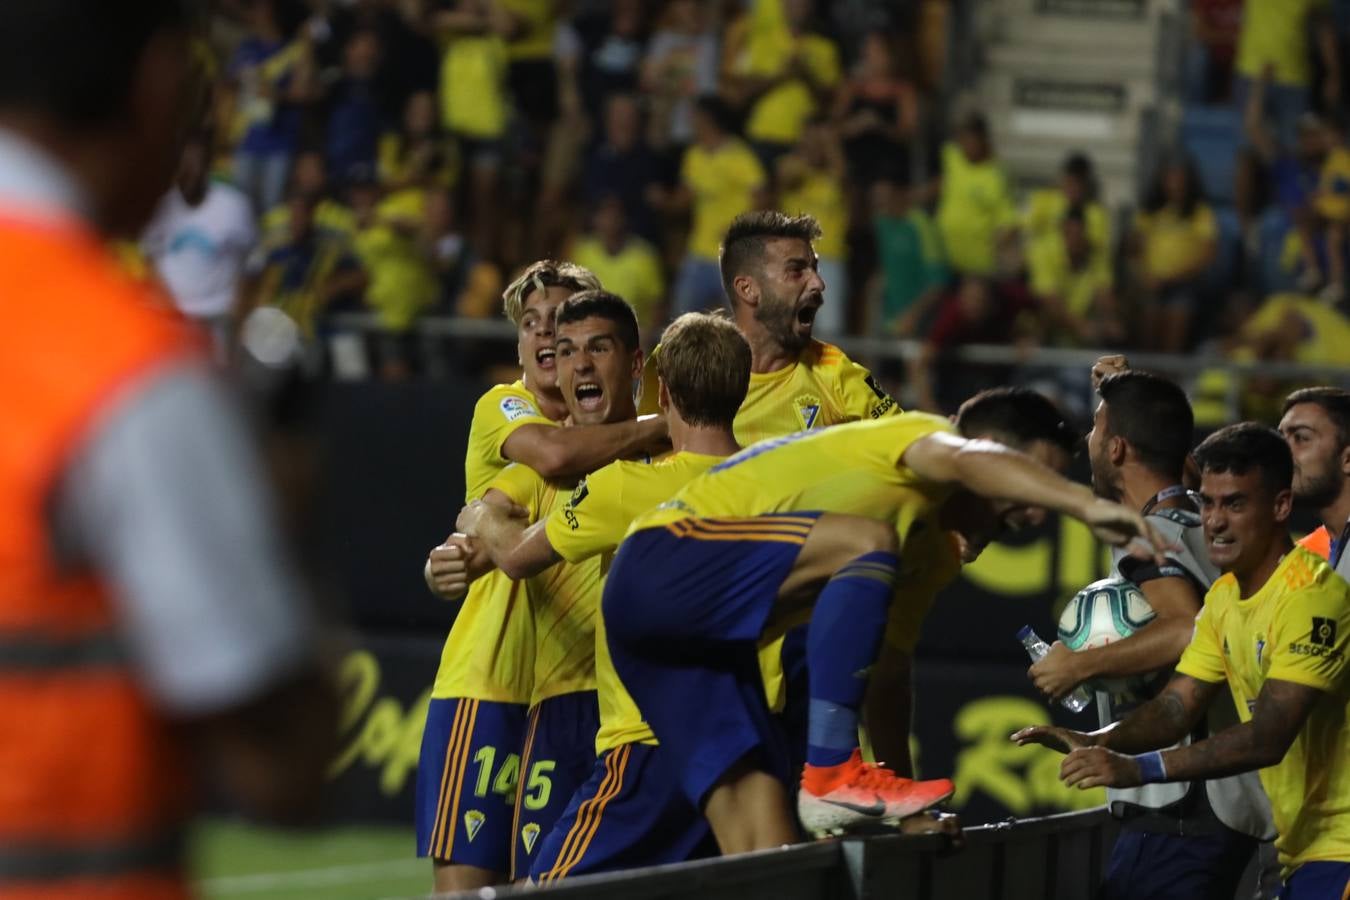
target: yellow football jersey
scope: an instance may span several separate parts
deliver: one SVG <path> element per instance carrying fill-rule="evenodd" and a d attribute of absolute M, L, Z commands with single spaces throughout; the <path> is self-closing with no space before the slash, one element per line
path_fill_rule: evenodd
<path fill-rule="evenodd" d="M 494 702 L 529 703 L 533 689 L 534 625 L 525 588 L 495 570 L 472 583 L 445 644 L 433 687 L 432 698 L 464 697 Z M 479 498 L 507 464 L 500 449 L 513 431 L 526 424 L 556 425 L 538 412 L 536 400 L 521 380 L 512 384 L 494 386 L 476 402 L 465 461 L 466 503 Z"/>
<path fill-rule="evenodd" d="M 568 503 L 550 513 L 545 526 L 551 547 L 566 561 L 599 560 L 603 571 L 607 571 L 614 552 L 634 518 L 673 496 L 683 485 L 724 459 L 720 457 L 678 451 L 651 463 L 618 461 L 593 473 L 576 489 Z M 627 743 L 656 743 L 656 739 L 615 671 L 608 649 L 602 615 L 595 618 L 595 665 L 601 726 L 596 739 L 597 755 Z"/>
<path fill-rule="evenodd" d="M 866 368 L 853 361 L 837 347 L 814 339 L 793 365 L 771 373 L 751 374 L 746 397 L 733 424 L 737 440 L 743 447 L 767 439 L 848 422 L 878 418 L 899 413 L 899 407 Z M 649 357 L 643 373 L 640 406 L 641 414 L 659 412 L 656 361 L 659 345 Z"/>
<path fill-rule="evenodd" d="M 489 485 L 509 462 L 502 454 L 502 448 L 507 439 L 516 429 L 528 424 L 558 425 L 539 412 L 536 399 L 521 380 L 508 385 L 496 385 L 481 396 L 475 405 L 465 462 L 466 503 L 480 498 Z"/>
<path fill-rule="evenodd" d="M 534 627 L 534 649 L 532 705 L 563 694 L 596 689 L 595 658 L 595 623 L 598 617 L 602 584 L 600 559 L 594 558 L 575 563 L 561 562 L 525 581 Z M 555 509 L 561 509 L 570 491 L 543 478 L 526 465 L 511 464 L 490 485 L 529 512 L 530 522 L 546 519 Z"/>
<path fill-rule="evenodd" d="M 899 647 L 917 641 L 918 627 L 933 598 L 912 597 L 909 584 L 928 584 L 927 567 L 960 567 L 951 542 L 941 539 L 935 513 L 951 492 L 950 487 L 922 481 L 899 461 L 912 442 L 937 431 L 954 432 L 954 426 L 944 418 L 922 413 L 907 413 L 769 440 L 753 446 L 697 478 L 667 502 L 638 518 L 629 532 L 665 525 L 685 518 L 738 518 L 778 512 L 803 511 L 832 512 L 894 521 L 901 544 L 900 586 L 891 613 L 898 620 L 890 640 Z M 780 647 L 774 641 L 761 650 L 760 661 L 770 708 L 781 709 L 785 694 Z M 777 633 L 798 622 L 774 622 Z M 919 603 L 914 613 L 908 612 L 911 601 Z M 932 557 L 935 548 L 947 553 Z"/>
<path fill-rule="evenodd" d="M 1300 546 L 1285 556 L 1269 580 L 1250 598 L 1241 598 L 1238 583 L 1231 573 L 1220 577 L 1208 591 L 1191 640 L 1175 671 L 1213 684 L 1227 680 L 1241 721 L 1250 721 L 1257 697 L 1268 678 L 1288 681 L 1325 691 L 1282 761 L 1259 772 L 1270 800 L 1279 836 L 1275 842 L 1285 874 L 1305 862 L 1350 859 L 1350 681 L 1346 676 L 1346 656 L 1350 651 L 1350 585 L 1333 572 L 1324 560 Z"/>

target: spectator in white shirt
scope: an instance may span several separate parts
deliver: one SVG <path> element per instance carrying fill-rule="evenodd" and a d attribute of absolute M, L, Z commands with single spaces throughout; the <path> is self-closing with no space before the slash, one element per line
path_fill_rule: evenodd
<path fill-rule="evenodd" d="M 247 260 L 259 237 L 248 196 L 230 184 L 210 178 L 211 138 L 207 132 L 192 135 L 183 153 L 176 184 L 161 203 L 143 238 L 144 251 L 179 309 L 210 333 L 218 360 L 226 357 Z"/>

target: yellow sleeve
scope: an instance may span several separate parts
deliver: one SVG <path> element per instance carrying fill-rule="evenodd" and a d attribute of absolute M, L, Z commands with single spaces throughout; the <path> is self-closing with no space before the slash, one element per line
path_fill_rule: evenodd
<path fill-rule="evenodd" d="M 1046 252 L 1030 266 L 1030 280 L 1032 292 L 1039 297 L 1049 297 L 1058 296 L 1061 291 L 1063 281 L 1062 272 L 1063 268 L 1061 255 L 1055 246 L 1055 253 Z"/>
<path fill-rule="evenodd" d="M 529 511 L 529 518 L 532 523 L 538 518 L 542 490 L 547 483 L 532 469 L 525 465 L 513 463 L 505 467 L 488 486 L 487 491 L 496 490 L 504 494 L 514 503 Z"/>
<path fill-rule="evenodd" d="M 735 159 L 735 171 L 736 179 L 749 189 L 754 190 L 761 188 L 766 182 L 765 172 L 759 160 L 749 148 L 743 146 Z"/>
<path fill-rule="evenodd" d="M 866 368 L 845 357 L 840 364 L 836 381 L 842 410 L 849 420 L 868 420 L 901 413 L 900 407 Z"/>
<path fill-rule="evenodd" d="M 1227 676 L 1222 649 L 1222 638 L 1215 632 L 1212 607 L 1206 602 L 1197 616 L 1191 641 L 1185 649 L 1175 671 L 1209 683 L 1226 682 Z"/>
<path fill-rule="evenodd" d="M 530 424 L 557 425 L 540 413 L 534 400 L 527 390 L 511 385 L 501 385 L 486 392 L 477 403 L 474 410 L 471 440 L 479 441 L 490 456 L 501 458 L 502 447 L 510 435 L 520 427 Z"/>
<path fill-rule="evenodd" d="M 838 51 L 834 43 L 826 38 L 813 39 L 814 51 L 809 58 L 811 67 L 816 80 L 824 87 L 832 88 L 839 82 L 842 73 Z"/>
<path fill-rule="evenodd" d="M 997 171 L 997 178 L 996 183 L 998 198 L 996 214 L 996 222 L 1001 227 L 1009 228 L 1018 226 L 1018 215 L 1006 174 L 1000 167 Z"/>
<path fill-rule="evenodd" d="M 1217 237 L 1218 229 L 1216 219 L 1212 210 L 1208 205 L 1202 205 L 1196 211 L 1194 226 L 1196 235 L 1207 240 L 1211 240 Z"/>
<path fill-rule="evenodd" d="M 622 480 L 617 471 L 619 464 L 615 463 L 591 474 L 577 486 L 566 504 L 553 510 L 546 520 L 545 531 L 552 547 L 566 562 L 575 563 L 618 547 L 631 523 L 622 510 Z"/>
<path fill-rule="evenodd" d="M 698 165 L 696 159 L 697 147 L 690 147 L 683 155 L 680 168 L 680 182 L 692 189 L 696 189 L 697 181 L 697 169 Z"/>
<path fill-rule="evenodd" d="M 1284 608 L 1272 623 L 1269 648 L 1270 664 L 1266 677 L 1295 683 L 1322 690 L 1331 690 L 1343 683 L 1347 655 L 1350 651 L 1350 587 L 1336 575 L 1330 573 L 1325 579 L 1290 594 Z"/>
<path fill-rule="evenodd" d="M 639 415 L 659 414 L 661 412 L 659 404 L 659 376 L 657 370 L 657 359 L 660 348 L 659 343 L 646 358 L 641 376 L 637 411 Z"/>

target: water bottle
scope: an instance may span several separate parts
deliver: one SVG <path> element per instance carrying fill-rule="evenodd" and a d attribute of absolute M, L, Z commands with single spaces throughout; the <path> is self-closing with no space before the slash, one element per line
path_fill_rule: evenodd
<path fill-rule="evenodd" d="M 1029 625 L 1024 627 L 1017 632 L 1017 638 L 1027 651 L 1033 662 L 1040 661 L 1049 651 L 1049 645 L 1035 633 Z M 1074 713 L 1080 712 L 1092 702 L 1092 695 L 1081 685 L 1061 700 L 1062 705 Z"/>

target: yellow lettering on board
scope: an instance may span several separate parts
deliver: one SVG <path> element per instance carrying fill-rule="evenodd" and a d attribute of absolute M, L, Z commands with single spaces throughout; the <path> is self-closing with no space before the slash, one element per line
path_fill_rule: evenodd
<path fill-rule="evenodd" d="M 427 709 L 430 701 L 430 687 L 405 711 L 399 701 L 392 697 L 377 698 L 381 675 L 378 660 L 369 651 L 357 650 L 347 655 L 339 669 L 338 679 L 344 698 L 340 721 L 340 734 L 350 737 L 329 766 L 327 776 L 334 780 L 358 761 L 373 768 L 382 767 L 379 780 L 381 794 L 395 797 L 403 788 L 409 775 L 416 770 Z"/>
<path fill-rule="evenodd" d="M 1073 810 L 1103 805 L 1106 793 L 1100 789 L 1081 791 L 1065 787 L 1057 778 L 1062 755 L 1050 749 L 1033 745 L 1020 747 L 1009 740 L 1009 735 L 1024 726 L 1051 723 L 1047 711 L 1036 702 L 1018 696 L 994 696 L 971 701 L 958 711 L 953 722 L 954 733 L 966 746 L 958 752 L 953 779 L 957 788 L 951 804 L 958 809 L 968 804 L 975 792 L 982 791 L 1017 815 L 1024 815 L 1038 809 Z"/>

